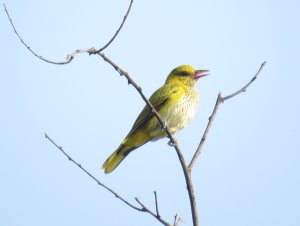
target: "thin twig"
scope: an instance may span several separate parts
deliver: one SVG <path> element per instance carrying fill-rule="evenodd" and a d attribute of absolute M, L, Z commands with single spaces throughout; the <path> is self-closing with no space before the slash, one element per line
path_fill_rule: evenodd
<path fill-rule="evenodd" d="M 47 63 L 58 65 L 62 65 L 70 63 L 74 58 L 77 54 L 84 53 L 90 53 L 90 49 L 92 48 L 86 49 L 79 49 L 67 55 L 63 60 L 57 61 L 50 60 L 38 54 L 33 50 L 32 50 L 30 46 L 26 44 L 26 43 L 19 34 L 15 27 L 13 22 L 9 14 L 5 4 L 3 4 L 5 11 L 12 27 L 15 33 L 21 42 L 34 56 Z M 108 43 L 103 46 L 103 47 L 96 51 L 98 53 L 102 51 L 108 47 L 115 39 L 119 33 L 123 26 L 130 12 L 133 2 L 133 0 L 131 0 L 129 6 L 125 15 L 122 21 L 122 22 L 112 38 L 108 41 Z"/>
<path fill-rule="evenodd" d="M 174 221 L 173 226 L 176 226 L 177 220 L 177 216 L 179 215 L 175 214 L 174 219 Z"/>
<path fill-rule="evenodd" d="M 181 219 L 178 215 L 177 213 L 174 217 L 174 221 L 173 226 L 178 226 L 180 223 Z"/>
<path fill-rule="evenodd" d="M 133 2 L 133 0 L 131 0 L 131 1 L 128 8 L 126 13 L 124 17 L 123 16 L 123 20 L 117 31 L 116 31 L 114 35 L 106 45 L 99 49 L 96 53 L 100 53 L 101 52 L 109 46 L 114 40 L 115 39 L 122 28 L 128 16 L 132 6 Z"/>
<path fill-rule="evenodd" d="M 167 226 L 171 226 L 171 224 L 166 221 L 159 216 L 147 207 L 139 200 L 140 199 L 136 197 L 135 199 L 141 206 L 143 211 L 147 212 L 154 217 L 160 222 L 164 225 Z"/>
<path fill-rule="evenodd" d="M 155 199 L 156 213 L 157 217 L 160 218 L 161 217 L 159 213 L 158 206 L 157 192 L 155 190 L 154 192 Z"/>
<path fill-rule="evenodd" d="M 232 94 L 228 95 L 229 96 L 222 97 L 220 92 L 217 98 L 216 103 L 214 107 L 213 111 L 210 117 L 209 118 L 208 123 L 205 130 L 203 134 L 200 142 L 188 167 L 189 171 L 191 171 L 194 164 L 201 153 L 202 149 L 208 133 L 211 127 L 211 125 L 215 117 L 217 111 L 220 104 L 229 99 L 241 93 L 246 91 L 246 90 L 256 79 L 258 75 L 259 75 L 266 63 L 266 61 L 264 61 L 261 65 L 257 72 L 256 72 L 254 76 L 247 84 L 237 91 Z"/>
<path fill-rule="evenodd" d="M 241 92 L 245 92 L 248 87 L 256 80 L 257 76 L 258 76 L 265 65 L 266 63 L 266 61 L 264 61 L 261 65 L 260 67 L 252 79 L 243 87 L 237 91 L 230 95 L 226 96 L 222 98 L 222 102 L 223 102 L 241 93 Z"/>
<path fill-rule="evenodd" d="M 53 139 L 51 139 L 45 132 L 45 138 L 48 140 L 60 150 L 68 159 L 69 160 L 77 166 L 83 171 L 91 178 L 95 181 L 96 181 L 98 185 L 102 186 L 104 188 L 108 191 L 112 193 L 115 197 L 119 199 L 124 203 L 134 209 L 138 211 L 144 212 L 143 209 L 140 208 L 130 203 L 122 197 L 116 192 L 104 184 L 100 181 L 88 171 L 80 164 L 74 160 L 71 156 L 64 151 L 62 147 L 55 143 Z"/>

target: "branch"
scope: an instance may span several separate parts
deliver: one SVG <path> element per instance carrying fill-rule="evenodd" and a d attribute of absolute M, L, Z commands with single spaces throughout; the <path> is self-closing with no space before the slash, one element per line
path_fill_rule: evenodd
<path fill-rule="evenodd" d="M 180 224 L 181 220 L 181 218 L 176 214 L 174 217 L 174 221 L 173 226 L 178 226 Z"/>
<path fill-rule="evenodd" d="M 266 63 L 266 61 L 264 61 L 261 65 L 260 67 L 252 79 L 243 87 L 237 91 L 230 95 L 226 96 L 222 98 L 222 102 L 224 102 L 224 101 L 229 99 L 241 93 L 242 92 L 246 92 L 246 89 L 256 80 L 257 76 L 258 76 L 265 65 Z"/>
<path fill-rule="evenodd" d="M 159 213 L 158 206 L 157 193 L 158 192 L 154 191 L 155 201 L 156 211 L 156 215 L 159 219 L 161 217 Z"/>
<path fill-rule="evenodd" d="M 112 193 L 115 197 L 119 199 L 124 203 L 134 209 L 138 211 L 144 212 L 143 211 L 143 209 L 139 208 L 134 205 L 130 203 L 119 195 L 119 194 L 104 184 L 100 181 L 88 171 L 80 164 L 74 160 L 71 156 L 64 151 L 62 147 L 57 144 L 45 133 L 45 138 L 48 140 L 60 150 L 68 159 L 69 160 L 77 166 L 83 171 L 91 178 L 95 181 L 96 181 L 98 185 L 102 186 L 104 188 L 108 191 Z"/>
<path fill-rule="evenodd" d="M 157 214 L 156 214 L 143 204 L 136 198 L 134 199 L 143 207 L 141 208 L 140 208 L 132 204 L 119 195 L 119 194 L 106 185 L 104 184 L 94 176 L 80 164 L 76 161 L 68 154 L 64 151 L 62 147 L 55 143 L 53 139 L 51 139 L 45 132 L 45 138 L 48 140 L 65 155 L 68 159 L 69 160 L 77 166 L 83 171 L 92 179 L 97 182 L 98 186 L 99 185 L 111 193 L 117 198 L 120 200 L 128 206 L 140 212 L 143 212 L 148 213 L 153 216 L 159 221 L 163 224 L 167 226 L 171 226 L 170 225 L 166 220 L 162 219 L 160 215 L 158 213 L 158 207 L 156 206 L 156 208 Z M 157 205 L 157 199 L 155 195 L 156 204 Z"/>
<path fill-rule="evenodd" d="M 70 63 L 74 58 L 77 54 L 84 53 L 90 53 L 90 49 L 92 48 L 86 49 L 79 49 L 67 55 L 63 60 L 59 61 L 53 61 L 46 58 L 38 54 L 33 50 L 32 50 L 30 46 L 25 43 L 25 42 L 19 34 L 15 27 L 13 22 L 9 14 L 5 4 L 3 4 L 6 14 L 13 29 L 15 33 L 21 42 L 34 56 L 47 63 L 58 65 L 62 65 Z M 108 41 L 108 43 L 98 50 L 95 52 L 99 53 L 108 47 L 115 39 L 119 33 L 123 26 L 130 12 L 132 4 L 133 4 L 133 0 L 131 0 L 129 6 L 125 15 L 120 26 L 119 27 L 112 38 Z"/>
<path fill-rule="evenodd" d="M 170 226 L 172 225 L 160 217 L 160 215 L 158 215 L 145 206 L 136 196 L 135 200 L 141 205 L 143 211 L 144 211 L 150 214 L 151 215 L 164 225 L 166 226 Z"/>
<path fill-rule="evenodd" d="M 116 31 L 114 35 L 106 45 L 99 49 L 96 53 L 100 53 L 101 52 L 109 46 L 114 40 L 115 39 L 122 28 L 128 16 L 132 6 L 133 2 L 133 0 L 131 0 L 129 6 L 125 15 L 123 18 L 123 20 L 117 31 Z"/>
<path fill-rule="evenodd" d="M 258 75 L 259 75 L 266 63 L 266 61 L 264 61 L 254 76 L 247 84 L 237 91 L 227 96 L 223 97 L 222 98 L 221 93 L 219 93 L 212 113 L 210 117 L 209 118 L 208 123 L 205 130 L 203 134 L 200 142 L 188 167 L 189 171 L 191 171 L 194 164 L 201 153 L 202 149 L 208 133 L 211 127 L 213 121 L 217 112 L 219 105 L 225 101 L 241 93 L 246 91 L 246 90 L 256 79 Z"/>

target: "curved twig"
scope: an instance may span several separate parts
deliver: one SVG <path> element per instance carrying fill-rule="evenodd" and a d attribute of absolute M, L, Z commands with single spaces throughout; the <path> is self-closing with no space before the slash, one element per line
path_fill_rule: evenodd
<path fill-rule="evenodd" d="M 229 99 L 241 93 L 246 91 L 246 90 L 256 79 L 265 65 L 266 63 L 266 61 L 264 61 L 254 76 L 247 84 L 237 91 L 227 96 L 223 97 L 222 98 L 221 93 L 219 93 L 212 113 L 210 117 L 209 118 L 208 123 L 205 130 L 203 134 L 200 142 L 197 148 L 191 161 L 190 162 L 188 168 L 190 172 L 192 168 L 197 159 L 201 153 L 201 151 L 202 149 L 208 133 L 211 127 L 211 125 L 215 117 L 217 111 L 220 104 Z"/>
<path fill-rule="evenodd" d="M 106 45 L 101 48 L 97 51 L 96 52 L 96 53 L 100 53 L 101 52 L 109 46 L 114 40 L 115 39 L 122 28 L 128 16 L 132 6 L 133 2 L 133 0 L 131 0 L 131 1 L 128 8 L 126 13 L 124 17 L 123 16 L 123 20 L 117 31 L 116 31 L 114 35 Z"/>
<path fill-rule="evenodd" d="M 15 27 L 13 22 L 9 14 L 5 4 L 3 4 L 5 11 L 12 27 L 15 33 L 21 42 L 34 56 L 47 63 L 58 65 L 64 65 L 70 63 L 74 58 L 77 54 L 84 53 L 90 53 L 90 48 L 88 49 L 79 49 L 67 55 L 63 60 L 57 61 L 50 60 L 38 54 L 33 50 L 32 50 L 30 46 L 25 43 L 25 42 L 19 34 Z M 133 2 L 133 0 L 131 0 L 129 6 L 125 15 L 119 27 L 113 36 L 108 42 L 107 44 L 106 44 L 98 50 L 95 52 L 99 53 L 108 47 L 115 39 L 119 33 L 123 26 L 130 12 Z"/>
<path fill-rule="evenodd" d="M 258 76 L 265 65 L 266 63 L 266 61 L 264 61 L 261 65 L 260 67 L 254 76 L 247 84 L 237 91 L 230 95 L 226 96 L 222 98 L 222 102 L 223 102 L 241 93 L 242 92 L 246 92 L 246 89 L 256 80 L 257 76 Z"/>

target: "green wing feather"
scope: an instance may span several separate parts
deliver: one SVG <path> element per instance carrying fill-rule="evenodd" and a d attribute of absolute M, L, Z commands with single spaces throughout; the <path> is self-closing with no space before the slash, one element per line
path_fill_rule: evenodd
<path fill-rule="evenodd" d="M 161 108 L 166 105 L 167 105 L 169 101 L 173 99 L 174 96 L 180 88 L 181 87 L 176 84 L 167 84 L 161 87 L 153 93 L 149 100 L 151 104 L 155 107 L 156 111 L 159 113 Z M 133 126 L 129 133 L 129 134 L 133 134 L 137 129 L 142 128 L 153 116 L 154 118 L 154 114 L 152 111 L 149 106 L 146 105 L 143 109 L 141 113 L 140 113 Z"/>

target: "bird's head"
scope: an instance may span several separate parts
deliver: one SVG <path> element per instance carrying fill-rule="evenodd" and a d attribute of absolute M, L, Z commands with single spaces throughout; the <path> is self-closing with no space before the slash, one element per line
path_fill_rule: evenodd
<path fill-rule="evenodd" d="M 193 86 L 199 78 L 209 75 L 205 72 L 208 72 L 208 70 L 196 70 L 192 67 L 188 65 L 181 65 L 172 70 L 168 76 L 165 83 L 181 83 L 189 86 Z"/>

